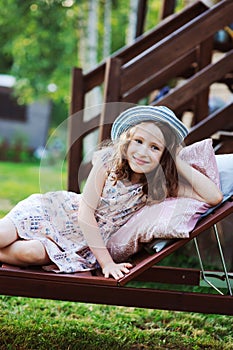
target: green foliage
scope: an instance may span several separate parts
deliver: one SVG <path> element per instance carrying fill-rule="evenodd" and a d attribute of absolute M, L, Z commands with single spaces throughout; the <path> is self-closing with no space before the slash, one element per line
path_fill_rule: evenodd
<path fill-rule="evenodd" d="M 149 9 L 147 12 L 146 23 L 145 30 L 148 30 L 152 28 L 157 25 L 157 24 L 160 20 L 160 16 L 161 8 L 162 3 L 158 1 L 148 0 L 148 4 L 147 8 Z"/>
<path fill-rule="evenodd" d="M 0 22 L 0 43 L 1 47 L 0 58 L 0 73 L 10 74 L 16 77 L 15 94 L 20 105 L 44 98 L 49 98 L 55 103 L 52 112 L 52 125 L 58 125 L 67 118 L 70 100 L 71 70 L 73 66 L 82 66 L 81 58 L 83 49 L 79 44 L 82 39 L 87 37 L 90 2 L 82 0 L 7 0 L 7 7 L 5 0 L 0 0 L 1 15 Z M 129 21 L 130 1 L 114 1 L 112 2 L 111 19 L 111 53 L 121 49 L 126 43 L 126 35 Z M 104 26 L 104 18 L 105 0 L 100 0 L 98 7 L 98 33 L 97 58 L 98 62 L 103 61 L 103 44 L 105 39 Z M 148 0 L 148 7 L 145 30 L 152 29 L 159 21 L 162 2 L 158 0 Z M 181 9 L 184 5 L 182 0 L 178 0 L 176 9 Z"/>
<path fill-rule="evenodd" d="M 112 13 L 112 52 L 114 52 L 126 45 L 125 39 L 128 21 L 129 9 L 129 0 L 125 1 L 119 1 L 117 2 L 117 6 L 113 6 Z"/>
<path fill-rule="evenodd" d="M 36 99 L 50 96 L 54 99 L 63 98 L 67 96 L 69 89 L 69 77 L 71 67 L 75 64 L 77 55 L 75 36 L 70 34 L 74 31 L 76 19 L 71 9 L 63 6 L 64 1 L 43 1 L 39 0 L 31 1 L 9 0 L 6 7 L 5 2 L 1 0 L 0 5 L 3 12 L 1 16 L 0 25 L 0 32 L 7 35 L 1 39 L 3 49 L 8 58 L 8 62 L 12 63 L 8 72 L 17 78 L 16 93 L 20 96 L 19 103 L 31 102 Z M 54 83 L 58 89 L 54 92 L 50 92 L 48 87 L 54 88 Z"/>
<path fill-rule="evenodd" d="M 17 81 L 16 88 L 19 103 L 27 103 L 45 97 L 68 104 L 70 91 L 70 73 L 73 66 L 80 64 L 79 59 L 78 44 L 82 37 L 87 34 L 87 25 L 90 2 L 81 0 L 30 0 L 26 1 L 16 0 L 8 0 L 6 5 L 4 0 L 0 0 L 1 13 L 0 24 L 0 42 L 1 46 L 0 61 L 0 72 L 14 75 Z M 130 1 L 112 1 L 111 25 L 112 29 L 112 44 L 111 53 L 125 45 L 125 38 L 129 19 Z M 104 39 L 104 31 L 103 22 L 105 0 L 99 1 L 98 19 L 98 27 L 99 39 L 97 56 L 99 61 L 103 60 L 102 50 Z M 146 30 L 151 28 L 159 22 L 159 13 L 161 6 L 161 1 L 148 1 L 148 8 Z"/>

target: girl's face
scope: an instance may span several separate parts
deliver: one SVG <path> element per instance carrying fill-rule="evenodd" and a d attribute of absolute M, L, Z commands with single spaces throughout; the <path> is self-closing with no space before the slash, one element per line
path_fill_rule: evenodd
<path fill-rule="evenodd" d="M 149 173 L 155 169 L 158 165 L 160 161 L 162 155 L 165 148 L 165 140 L 163 135 L 160 129 L 153 123 L 148 122 L 146 123 L 142 123 L 136 126 L 133 133 L 128 146 L 127 153 L 126 152 L 128 163 L 133 172 L 140 174 L 145 174 Z"/>

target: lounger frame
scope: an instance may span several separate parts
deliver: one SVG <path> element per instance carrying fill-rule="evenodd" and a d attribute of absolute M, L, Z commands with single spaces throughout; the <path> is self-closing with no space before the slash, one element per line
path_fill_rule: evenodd
<path fill-rule="evenodd" d="M 165 283 L 169 283 L 173 285 L 199 286 L 203 278 L 203 273 L 202 269 L 196 269 L 158 266 L 156 263 L 190 241 L 197 238 L 200 234 L 215 225 L 220 221 L 233 213 L 233 204 L 232 197 L 212 213 L 200 221 L 190 235 L 189 239 L 179 239 L 175 241 L 170 245 L 160 252 L 150 255 L 144 249 L 132 258 L 134 266 L 129 274 L 117 281 L 112 278 L 107 279 L 103 277 L 100 271 L 76 273 L 74 274 L 58 274 L 46 272 L 39 268 L 34 268 L 26 269 L 4 265 L 0 269 L 0 294 L 16 296 L 62 300 L 91 303 L 149 308 L 207 313 L 213 313 L 229 315 L 233 315 L 233 298 L 230 294 L 227 284 L 222 290 L 223 295 L 218 293 L 212 288 L 206 292 L 190 292 L 164 289 L 148 288 L 146 284 L 156 282 Z M 228 278 L 231 283 L 233 277 L 232 273 L 227 273 Z M 224 268 L 221 274 L 221 279 L 226 279 Z M 139 285 L 134 286 L 135 282 L 140 282 Z M 219 271 L 215 276 L 219 278 Z M 143 281 L 143 287 L 139 286 Z"/>

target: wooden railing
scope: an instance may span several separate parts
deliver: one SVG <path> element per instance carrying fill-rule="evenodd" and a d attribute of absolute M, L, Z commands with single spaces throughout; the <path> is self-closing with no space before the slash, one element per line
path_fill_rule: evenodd
<path fill-rule="evenodd" d="M 208 102 L 210 85 L 223 79 L 226 74 L 233 71 L 233 51 L 229 51 L 221 60 L 216 63 L 212 62 L 212 52 L 213 36 L 215 32 L 232 22 L 233 2 L 226 0 L 211 8 L 207 8 L 202 2 L 198 2 L 192 6 L 187 8 L 182 12 L 162 21 L 154 30 L 136 40 L 134 44 L 119 51 L 91 72 L 84 75 L 81 69 L 74 68 L 73 74 L 72 99 L 70 125 L 69 173 L 68 184 L 69 190 L 79 191 L 78 182 L 86 177 L 90 168 L 90 164 L 82 164 L 83 156 L 83 139 L 86 134 L 97 128 L 101 129 L 99 140 L 108 139 L 112 122 L 122 106 L 127 106 L 127 103 L 138 103 L 143 98 L 148 100 L 151 93 L 169 83 L 169 81 L 180 77 L 184 77 L 184 85 L 173 88 L 165 97 L 151 104 L 166 105 L 174 110 L 180 117 L 185 110 L 190 110 L 194 113 L 193 123 L 198 131 L 198 138 L 202 138 L 203 120 L 208 124 L 213 122 L 216 118 L 209 116 Z M 97 115 L 89 121 L 84 121 L 82 111 L 85 107 L 85 94 L 96 86 L 102 86 L 104 90 L 102 113 Z M 226 123 L 230 119 L 224 108 L 220 113 L 218 128 L 226 127 Z M 120 102 L 117 108 L 109 108 L 111 103 Z M 210 137 L 212 133 L 206 134 L 208 126 L 203 134 Z M 198 139 L 196 130 L 193 139 Z M 233 110 L 230 105 L 228 112 Z"/>
<path fill-rule="evenodd" d="M 208 7 L 200 1 L 199 1 L 194 4 L 184 9 L 181 13 L 175 14 L 167 19 L 165 19 L 152 30 L 136 39 L 136 40 L 132 45 L 122 48 L 112 55 L 113 57 L 121 59 L 123 64 L 129 61 L 155 44 L 171 34 L 179 28 L 201 14 L 207 11 Z M 84 98 L 85 94 L 92 90 L 94 88 L 103 84 L 105 76 L 106 65 L 106 61 L 105 61 L 89 72 L 84 74 L 81 68 L 74 68 L 72 75 L 72 89 L 71 114 L 73 114 L 81 110 L 85 107 Z"/>

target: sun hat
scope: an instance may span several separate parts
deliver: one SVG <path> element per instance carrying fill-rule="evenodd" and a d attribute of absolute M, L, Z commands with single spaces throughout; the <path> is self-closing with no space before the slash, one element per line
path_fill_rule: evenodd
<path fill-rule="evenodd" d="M 184 140 L 188 133 L 188 129 L 186 127 L 176 116 L 174 112 L 165 106 L 154 106 L 140 105 L 128 109 L 122 112 L 115 120 L 112 126 L 111 133 L 111 138 L 113 141 L 120 137 L 121 134 L 129 129 L 134 126 L 143 122 L 152 121 L 159 121 L 168 124 L 177 136 L 180 143 Z"/>

